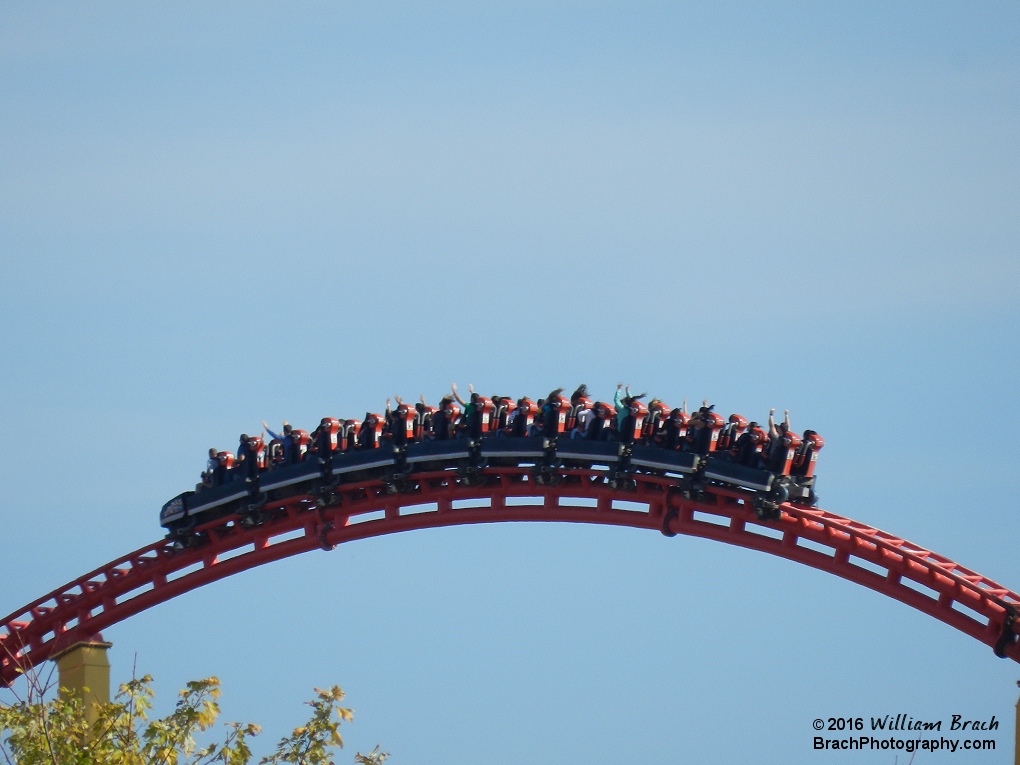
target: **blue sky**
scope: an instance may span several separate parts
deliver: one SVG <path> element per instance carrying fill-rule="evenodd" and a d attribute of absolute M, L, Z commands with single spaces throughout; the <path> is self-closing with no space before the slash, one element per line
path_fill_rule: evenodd
<path fill-rule="evenodd" d="M 603 398 L 623 379 L 672 403 L 685 396 L 760 419 L 774 406 L 826 436 L 819 491 L 823 507 L 910 538 L 1016 589 L 1017 467 L 1010 445 L 1017 413 L 1020 161 L 1020 12 L 1014 3 L 533 3 L 73 4 L 0 2 L 0 404 L 8 445 L 0 510 L 0 611 L 5 613 L 103 562 L 158 538 L 158 506 L 194 482 L 210 444 L 226 448 L 265 419 L 309 426 L 325 415 L 357 416 L 393 395 L 439 397 L 453 379 L 485 391 L 535 396 L 584 381 Z M 385 745 L 397 763 L 836 761 L 810 750 L 811 719 L 842 714 L 1012 715 L 1018 670 L 972 640 L 879 595 L 798 565 L 713 543 L 604 528 L 507 525 L 413 533 L 277 563 L 190 594 L 111 629 L 115 679 L 125 679 L 133 661 L 156 677 L 165 702 L 185 680 L 215 673 L 225 682 L 225 717 L 263 722 L 269 743 L 294 724 L 313 685 L 342 684 L 357 715 L 349 746 Z M 1008 730 L 995 757 L 952 756 L 952 762 L 1009 762 Z"/>

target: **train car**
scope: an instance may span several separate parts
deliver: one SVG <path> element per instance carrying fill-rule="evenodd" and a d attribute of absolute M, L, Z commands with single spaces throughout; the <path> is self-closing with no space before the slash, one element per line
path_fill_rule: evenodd
<path fill-rule="evenodd" d="M 253 485 L 243 480 L 231 480 L 219 486 L 205 487 L 200 491 L 187 491 L 175 497 L 163 505 L 160 514 L 160 525 L 167 529 L 171 537 L 186 536 L 196 525 L 227 516 L 243 512 L 246 506 L 252 499 Z"/>

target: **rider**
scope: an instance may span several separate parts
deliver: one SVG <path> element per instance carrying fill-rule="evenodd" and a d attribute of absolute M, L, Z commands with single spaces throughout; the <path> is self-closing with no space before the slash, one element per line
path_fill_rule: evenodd
<path fill-rule="evenodd" d="M 460 424 L 463 433 L 469 437 L 474 438 L 481 438 L 482 416 L 481 406 L 479 401 L 480 395 L 474 391 L 473 385 L 469 383 L 470 398 L 467 403 L 459 396 L 456 384 L 451 385 L 454 398 L 464 409 Z"/>
<path fill-rule="evenodd" d="M 201 485 L 207 489 L 218 484 L 217 475 L 220 466 L 220 462 L 218 458 L 218 451 L 214 446 L 208 450 L 208 457 L 205 471 L 201 475 Z"/>
<path fill-rule="evenodd" d="M 597 417 L 593 407 L 586 407 L 579 410 L 577 414 L 576 423 L 574 428 L 571 432 L 571 439 L 582 439 L 586 438 L 590 422 Z"/>
<path fill-rule="evenodd" d="M 310 439 L 314 446 L 315 451 L 321 464 L 325 464 L 325 461 L 329 459 L 334 449 L 334 425 L 338 422 L 330 418 L 323 418 L 320 423 L 312 433 Z"/>
<path fill-rule="evenodd" d="M 542 426 L 541 435 L 549 437 L 554 437 L 558 435 L 557 431 L 559 412 L 562 405 L 562 396 L 563 388 L 557 388 L 550 393 L 542 408 Z"/>
<path fill-rule="evenodd" d="M 580 400 L 588 398 L 588 392 L 586 384 L 580 384 L 578 387 L 570 397 L 571 406 L 576 406 Z"/>
<path fill-rule="evenodd" d="M 574 425 L 570 433 L 570 439 L 581 439 L 585 438 L 588 423 L 593 415 L 591 402 L 588 397 L 588 392 L 586 384 L 581 384 L 570 397 L 571 411 L 574 416 Z"/>
<path fill-rule="evenodd" d="M 701 454 L 707 454 L 712 432 L 711 422 L 714 405 L 707 405 L 709 400 L 705 399 L 701 408 L 689 420 L 685 446 L 686 450 Z"/>
<path fill-rule="evenodd" d="M 760 457 L 759 452 L 767 434 L 757 423 L 752 421 L 741 435 L 737 439 L 730 451 L 735 463 L 751 467 L 760 467 Z"/>
<path fill-rule="evenodd" d="M 784 410 L 784 421 L 778 425 L 774 421 L 775 408 L 770 409 L 768 420 L 768 452 L 766 460 L 771 470 L 776 467 L 784 452 L 783 436 L 790 431 L 790 425 L 789 410 Z"/>
<path fill-rule="evenodd" d="M 451 436 L 451 410 L 453 406 L 454 399 L 450 396 L 444 396 L 439 402 L 438 410 L 432 416 L 432 431 L 434 440 L 448 440 Z"/>
<path fill-rule="evenodd" d="M 531 408 L 534 404 L 527 397 L 523 397 L 517 400 L 515 410 L 509 414 L 507 425 L 510 432 L 509 435 L 516 437 L 523 437 L 529 435 L 528 428 L 529 426 L 528 419 L 531 413 Z"/>
<path fill-rule="evenodd" d="M 537 409 L 533 421 L 529 427 L 527 435 L 530 436 L 541 436 L 543 432 L 543 422 L 546 400 L 541 398 L 536 403 Z"/>
<path fill-rule="evenodd" d="M 673 409 L 660 432 L 658 443 L 663 448 L 674 450 L 681 448 L 689 420 L 686 410 L 686 398 L 681 408 Z"/>
<path fill-rule="evenodd" d="M 247 434 L 241 434 L 236 457 L 236 466 L 235 479 L 243 479 L 250 482 L 254 480 L 258 474 L 258 453 L 252 447 L 251 440 Z"/>
<path fill-rule="evenodd" d="M 629 383 L 626 388 L 622 382 L 618 382 L 616 392 L 614 396 L 614 404 L 616 411 L 616 415 L 617 433 L 623 433 L 624 419 L 630 415 L 630 407 L 632 402 L 637 401 L 646 396 L 647 392 L 631 396 Z"/>
<path fill-rule="evenodd" d="M 283 431 L 282 435 L 274 433 L 269 427 L 267 423 L 263 421 L 264 430 L 272 439 L 280 441 L 283 447 L 283 465 L 290 464 L 295 461 L 296 453 L 295 440 L 292 434 L 292 427 L 285 419 L 283 422 Z"/>

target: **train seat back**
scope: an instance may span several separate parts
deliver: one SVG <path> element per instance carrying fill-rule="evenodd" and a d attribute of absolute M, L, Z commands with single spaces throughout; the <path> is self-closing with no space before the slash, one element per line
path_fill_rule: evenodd
<path fill-rule="evenodd" d="M 427 434 L 431 432 L 432 422 L 433 415 L 439 410 L 435 407 L 426 405 L 418 404 L 415 411 L 413 440 L 418 441 L 423 440 Z"/>
<path fill-rule="evenodd" d="M 629 406 L 629 413 L 623 422 L 624 431 L 619 434 L 620 440 L 627 443 L 639 442 L 642 437 L 644 423 L 648 416 L 648 409 L 641 401 L 632 401 Z"/>
<path fill-rule="evenodd" d="M 304 430 L 293 429 L 290 435 L 292 439 L 293 447 L 293 462 L 299 462 L 303 460 L 308 450 L 310 441 L 310 436 L 308 432 Z"/>
<path fill-rule="evenodd" d="M 565 427 L 566 430 L 572 430 L 577 427 L 579 414 L 584 411 L 592 409 L 593 403 L 588 397 L 581 396 L 574 400 L 570 406 Z"/>
<path fill-rule="evenodd" d="M 568 399 L 561 395 L 559 395 L 546 401 L 546 406 L 549 407 L 550 421 L 548 422 L 543 421 L 543 434 L 548 437 L 553 437 L 564 433 L 566 429 L 566 425 L 570 410 L 570 403 Z"/>
<path fill-rule="evenodd" d="M 789 431 L 782 435 L 776 447 L 776 469 L 782 476 L 789 476 L 794 462 L 797 450 L 802 445 L 802 440 L 796 433 Z"/>
<path fill-rule="evenodd" d="M 508 397 L 500 397 L 492 399 L 494 403 L 493 422 L 493 432 L 504 431 L 508 426 L 509 417 L 516 408 L 516 404 L 512 398 Z"/>
<path fill-rule="evenodd" d="M 415 440 L 415 432 L 417 412 L 414 406 L 405 403 L 401 403 L 392 413 L 391 428 L 390 432 L 392 437 L 393 443 L 398 445 Z"/>
<path fill-rule="evenodd" d="M 707 426 L 710 430 L 710 434 L 708 438 L 707 448 L 707 452 L 712 453 L 717 449 L 719 434 L 725 423 L 721 415 L 714 412 L 710 412 L 707 419 Z"/>
<path fill-rule="evenodd" d="M 257 470 L 265 470 L 268 466 L 268 462 L 265 441 L 260 437 L 251 437 L 248 441 L 249 452 Z"/>
<path fill-rule="evenodd" d="M 493 420 L 494 405 L 492 400 L 486 397 L 480 395 L 475 397 L 475 411 L 474 418 L 475 422 L 468 424 L 469 431 L 475 431 L 468 434 L 472 437 L 484 436 L 493 432 L 494 418 Z"/>
<path fill-rule="evenodd" d="M 719 435 L 717 446 L 718 451 L 728 450 L 734 446 L 738 438 L 746 429 L 748 425 L 748 420 L 741 415 L 737 414 L 731 414 L 726 425 L 722 429 Z"/>
<path fill-rule="evenodd" d="M 604 402 L 598 401 L 592 407 L 593 416 L 589 422 L 586 430 L 585 437 L 594 440 L 600 440 L 604 438 L 607 431 L 611 430 L 616 417 L 616 411 L 614 407 Z"/>
<path fill-rule="evenodd" d="M 655 440 L 660 434 L 668 419 L 670 410 L 668 406 L 660 400 L 656 399 L 649 403 L 648 408 L 648 413 L 644 421 L 642 432 L 645 439 Z"/>
<path fill-rule="evenodd" d="M 358 436 L 358 445 L 362 448 L 379 448 L 385 421 L 381 414 L 373 413 L 368 413 L 360 429 Z"/>
<path fill-rule="evenodd" d="M 819 451 L 824 447 L 824 439 L 817 433 L 809 430 L 805 432 L 804 436 L 795 456 L 792 469 L 792 474 L 805 478 L 813 478 Z"/>
<path fill-rule="evenodd" d="M 324 417 L 320 422 L 318 430 L 321 437 L 318 441 L 325 446 L 325 452 L 330 453 L 337 451 L 340 447 L 340 435 L 341 423 L 338 419 L 330 417 Z M 316 450 L 323 451 L 321 448 Z"/>
<path fill-rule="evenodd" d="M 510 435 L 521 437 L 527 436 L 533 423 L 538 411 L 537 404 L 529 398 L 525 397 L 518 401 L 516 409 L 517 413 L 512 426 Z"/>
<path fill-rule="evenodd" d="M 272 468 L 284 463 L 285 455 L 282 440 L 278 439 L 272 439 L 269 443 L 265 451 L 266 454 L 267 468 Z"/>
<path fill-rule="evenodd" d="M 681 409 L 674 409 L 670 414 L 673 426 L 677 429 L 677 433 L 678 439 L 686 438 L 690 417 L 686 412 Z"/>
<path fill-rule="evenodd" d="M 348 451 L 356 448 L 362 423 L 357 419 L 349 419 L 343 421 L 338 432 L 338 448 L 342 451 Z"/>

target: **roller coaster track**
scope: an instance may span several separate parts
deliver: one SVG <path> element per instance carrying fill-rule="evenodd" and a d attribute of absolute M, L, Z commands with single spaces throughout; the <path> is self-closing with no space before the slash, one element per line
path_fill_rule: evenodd
<path fill-rule="evenodd" d="M 527 468 L 487 468 L 479 485 L 467 485 L 451 470 L 416 475 L 417 487 L 406 493 L 390 493 L 381 481 L 340 487 L 334 504 L 319 508 L 311 495 L 294 496 L 268 505 L 265 523 L 246 529 L 235 515 L 200 527 L 202 542 L 179 550 L 164 540 L 132 552 L 62 587 L 0 620 L 0 685 L 9 685 L 18 675 L 67 647 L 144 610 L 203 585 L 262 564 L 317 549 L 330 550 L 343 542 L 424 528 L 496 522 L 570 522 L 621 526 L 710 539 L 783 557 L 855 582 L 920 610 L 992 647 L 997 655 L 1020 662 L 1020 596 L 945 557 L 865 524 L 816 508 L 784 504 L 778 521 L 760 521 L 753 512 L 750 492 L 714 487 L 695 499 L 683 497 L 671 478 L 639 474 L 631 491 L 611 489 L 600 470 L 564 470 L 557 486 L 541 486 L 533 481 Z"/>

